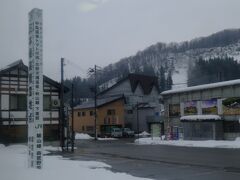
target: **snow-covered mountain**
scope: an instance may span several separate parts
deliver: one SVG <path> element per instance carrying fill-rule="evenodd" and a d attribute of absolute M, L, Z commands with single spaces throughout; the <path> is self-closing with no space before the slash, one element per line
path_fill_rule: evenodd
<path fill-rule="evenodd" d="M 232 57 L 239 62 L 240 62 L 240 41 L 238 41 L 238 42 L 224 46 L 220 47 L 202 48 L 188 50 L 184 52 L 180 53 L 176 53 L 174 58 L 174 70 L 172 74 L 173 84 L 176 84 L 172 87 L 175 89 L 177 88 L 186 86 L 187 78 L 187 73 L 189 65 L 199 58 L 208 59 L 216 57 L 223 57 L 225 56 Z"/>
<path fill-rule="evenodd" d="M 190 41 L 186 41 L 181 43 L 158 43 L 149 47 L 144 50 L 140 51 L 135 55 L 122 59 L 116 63 L 106 66 L 100 80 L 104 88 L 111 86 L 114 82 L 118 80 L 130 72 L 137 72 L 139 73 L 160 75 L 161 66 L 164 67 L 165 73 L 171 73 L 173 81 L 173 87 L 174 89 L 186 86 L 188 69 L 190 64 L 193 64 L 196 60 L 200 58 L 207 59 L 211 58 L 216 57 L 228 56 L 240 61 L 240 29 L 231 29 L 229 30 L 224 30 L 206 37 L 197 38 Z"/>

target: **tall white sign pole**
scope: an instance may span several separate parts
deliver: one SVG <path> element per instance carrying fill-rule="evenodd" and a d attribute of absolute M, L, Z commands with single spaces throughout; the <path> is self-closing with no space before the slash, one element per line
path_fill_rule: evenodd
<path fill-rule="evenodd" d="M 43 161 L 43 75 L 42 50 L 43 52 L 42 43 L 42 10 L 34 8 L 30 11 L 29 16 L 29 58 L 28 81 L 28 168 L 36 168 L 41 169 Z"/>

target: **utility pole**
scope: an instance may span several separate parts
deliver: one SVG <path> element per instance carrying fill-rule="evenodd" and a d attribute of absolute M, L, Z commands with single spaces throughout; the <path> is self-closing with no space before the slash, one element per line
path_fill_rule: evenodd
<path fill-rule="evenodd" d="M 75 136 L 74 129 L 74 108 L 73 110 L 74 106 L 73 104 L 74 98 L 74 93 L 73 95 L 74 91 L 74 85 L 72 82 L 72 91 L 71 96 L 72 94 L 71 101 L 71 106 L 72 116 L 71 131 L 71 151 L 74 152 L 74 138 L 75 140 L 74 134 Z"/>
<path fill-rule="evenodd" d="M 96 65 L 95 64 L 94 68 L 90 68 L 88 73 L 95 73 L 93 74 L 94 76 L 94 91 L 93 89 L 94 93 L 94 128 L 95 140 L 97 140 L 97 72 L 99 69 L 97 68 L 100 68 Z"/>
<path fill-rule="evenodd" d="M 72 96 L 71 103 L 72 121 L 72 126 L 70 130 L 70 120 L 69 116 L 70 116 L 69 112 L 69 108 L 64 106 L 64 64 L 64 58 L 61 58 L 61 82 L 60 101 L 60 124 L 59 122 L 60 128 L 59 127 L 60 137 L 60 145 L 62 149 L 62 151 L 69 151 L 70 145 L 71 143 L 71 150 L 73 153 L 74 145 L 74 139 L 73 122 L 73 83 L 72 86 Z"/>
<path fill-rule="evenodd" d="M 139 135 L 139 112 L 138 114 L 139 103 L 137 101 L 137 108 L 136 106 L 137 113 L 136 111 L 137 115 L 137 126 L 138 136 L 138 140 L 140 136 Z"/>
<path fill-rule="evenodd" d="M 94 119 L 95 133 L 95 140 L 97 140 L 97 71 L 96 73 L 97 69 L 97 67 L 95 64 L 94 69 L 94 82 L 95 80 L 94 84 L 95 88 L 94 86 Z"/>
<path fill-rule="evenodd" d="M 60 145 L 62 149 L 63 152 L 64 150 L 64 145 L 65 147 L 64 143 L 65 139 L 64 131 L 64 127 L 65 123 L 64 124 L 65 119 L 64 108 L 64 67 L 63 69 L 64 65 L 64 58 L 61 58 L 61 84 L 60 99 Z"/>

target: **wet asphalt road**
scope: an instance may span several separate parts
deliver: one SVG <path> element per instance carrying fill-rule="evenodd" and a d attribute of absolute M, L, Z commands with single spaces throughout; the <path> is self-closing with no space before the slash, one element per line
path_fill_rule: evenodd
<path fill-rule="evenodd" d="M 76 140 L 77 150 L 72 154 L 64 154 L 64 156 L 76 160 L 95 160 L 104 162 L 112 166 L 111 170 L 115 172 L 124 172 L 134 176 L 154 179 L 175 180 L 198 180 L 202 179 L 207 180 L 240 180 L 240 150 L 236 149 L 205 148 L 180 147 L 161 145 L 139 145 L 133 144 L 133 139 L 120 139 L 122 140 L 108 141 L 80 140 Z"/>

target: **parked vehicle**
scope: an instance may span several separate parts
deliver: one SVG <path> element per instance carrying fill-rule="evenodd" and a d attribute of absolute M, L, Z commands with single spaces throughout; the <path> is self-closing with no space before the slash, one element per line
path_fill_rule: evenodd
<path fill-rule="evenodd" d="M 116 125 L 103 125 L 105 126 L 101 126 L 101 130 L 100 130 L 101 132 L 100 136 L 103 137 L 112 137 L 112 132 L 114 128 L 119 128 L 120 129 L 123 127 Z"/>
<path fill-rule="evenodd" d="M 120 128 L 112 128 L 111 133 L 111 137 L 122 137 L 123 136 L 122 131 Z"/>
<path fill-rule="evenodd" d="M 122 128 L 123 137 L 134 137 L 134 131 L 133 131 L 129 128 Z"/>

